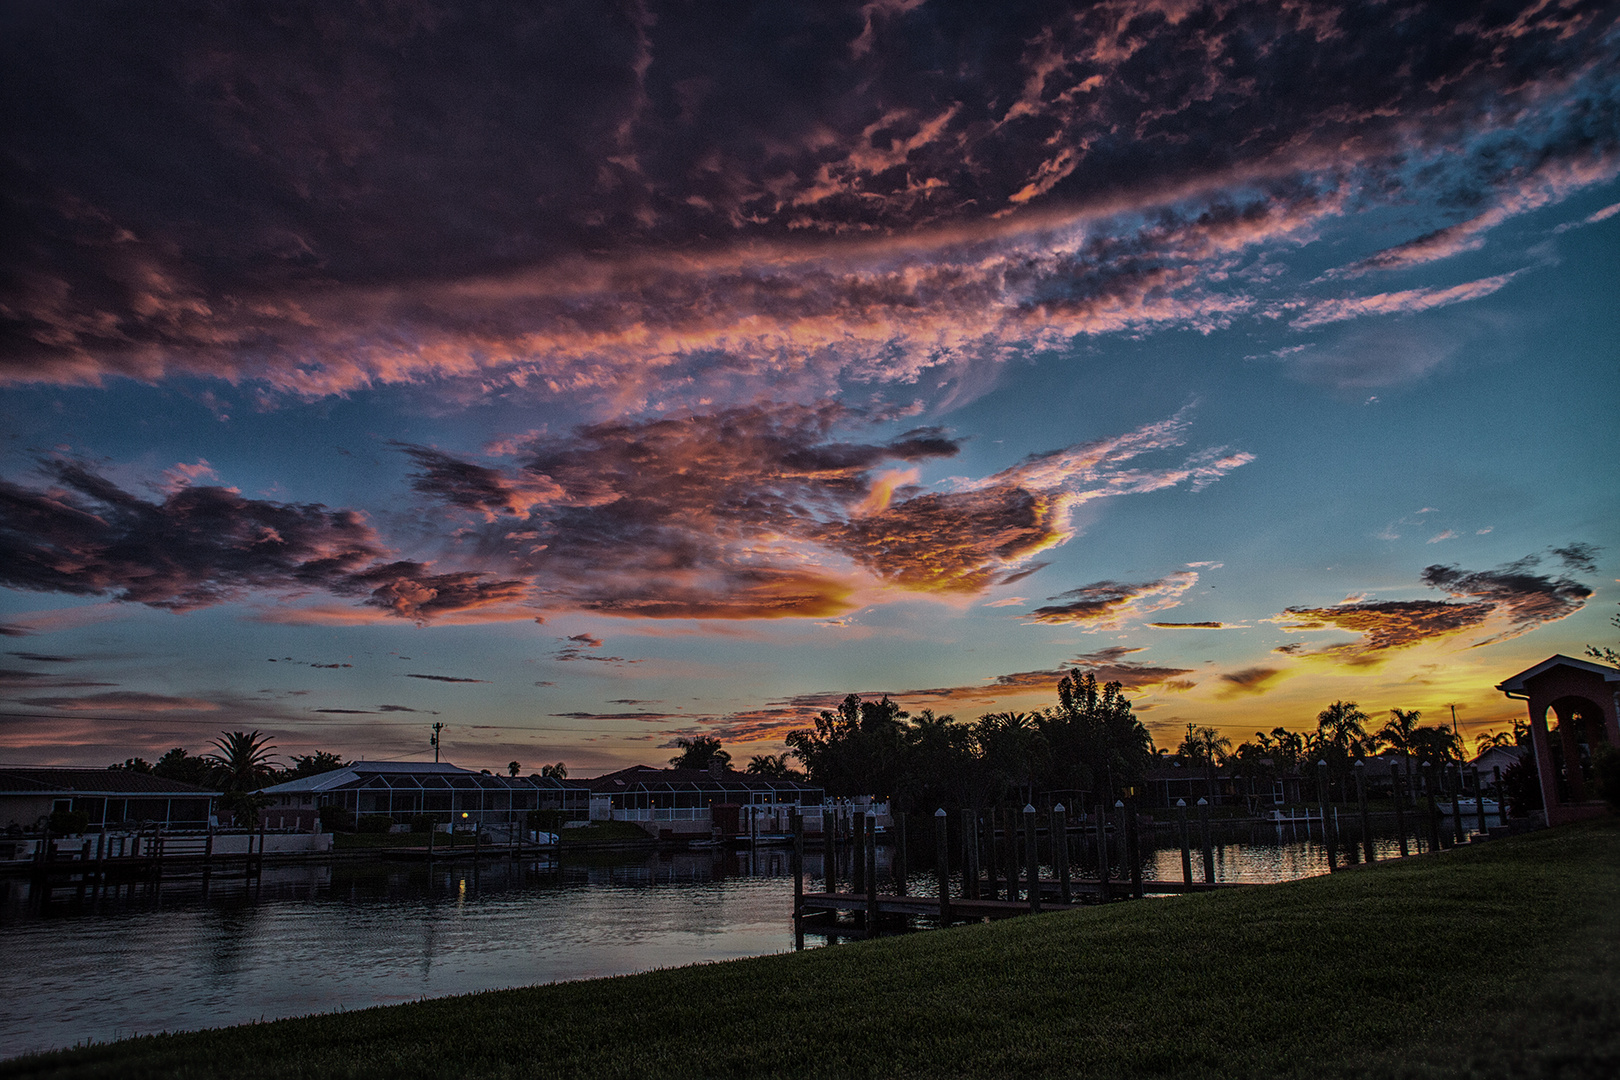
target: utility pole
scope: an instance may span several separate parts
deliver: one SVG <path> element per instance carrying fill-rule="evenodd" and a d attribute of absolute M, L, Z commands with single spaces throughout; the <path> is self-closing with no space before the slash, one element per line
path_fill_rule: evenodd
<path fill-rule="evenodd" d="M 433 748 L 435 756 L 435 763 L 439 763 L 440 757 L 440 733 L 446 725 L 442 722 L 435 722 L 432 726 L 433 733 L 430 739 L 430 743 Z"/>

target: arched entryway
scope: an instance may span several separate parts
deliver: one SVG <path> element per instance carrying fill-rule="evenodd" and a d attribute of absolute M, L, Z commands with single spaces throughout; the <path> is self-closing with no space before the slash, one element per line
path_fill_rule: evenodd
<path fill-rule="evenodd" d="M 1606 809 L 1593 790 L 1592 753 L 1604 742 L 1620 746 L 1620 670 L 1557 654 L 1498 685 L 1497 689 L 1528 704 L 1531 739 L 1548 824 L 1554 825 L 1599 815 Z M 1548 712 L 1556 719 L 1556 728 L 1549 729 Z"/>

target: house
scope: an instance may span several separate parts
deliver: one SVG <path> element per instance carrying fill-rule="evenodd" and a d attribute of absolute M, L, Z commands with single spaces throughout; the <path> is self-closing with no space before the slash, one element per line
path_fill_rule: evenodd
<path fill-rule="evenodd" d="M 449 763 L 427 762 L 359 761 L 346 767 L 265 787 L 261 792 L 272 800 L 261 814 L 268 828 L 315 828 L 321 807 L 341 807 L 356 816 L 385 815 L 402 824 L 417 816 L 430 815 L 443 825 L 461 827 L 522 824 L 530 810 L 560 811 L 565 820 L 583 820 L 588 816 L 590 792 L 583 784 L 536 775 L 520 777 L 469 770 Z"/>
<path fill-rule="evenodd" d="M 170 829 L 208 828 L 219 792 L 133 770 L 15 766 L 0 766 L 0 828 L 8 832 L 41 830 L 52 813 L 60 810 L 85 814 L 90 829 L 159 825 Z"/>
<path fill-rule="evenodd" d="M 823 789 L 805 782 L 747 774 L 724 768 L 694 769 L 635 766 L 586 781 L 590 790 L 590 819 L 635 822 L 662 837 L 708 836 L 717 830 L 723 837 L 747 834 L 751 820 L 771 832 L 786 832 L 788 815 L 798 808 L 814 808 L 815 831 L 819 831 Z"/>

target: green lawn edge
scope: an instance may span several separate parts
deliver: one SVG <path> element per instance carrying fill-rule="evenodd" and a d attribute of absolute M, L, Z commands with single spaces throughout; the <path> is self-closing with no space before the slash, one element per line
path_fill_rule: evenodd
<path fill-rule="evenodd" d="M 3 1077 L 547 1077 L 1233 1076 L 1620 1076 L 1620 823 L 1609 819 L 1296 882 L 1050 914 L 767 957 L 189 1033 L 146 1037 L 0 1062 Z"/>

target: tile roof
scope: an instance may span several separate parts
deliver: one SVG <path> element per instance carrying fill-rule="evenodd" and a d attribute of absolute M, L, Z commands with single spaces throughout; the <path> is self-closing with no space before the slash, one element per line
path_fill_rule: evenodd
<path fill-rule="evenodd" d="M 0 765 L 0 791 L 8 794 L 29 793 L 40 794 L 61 793 L 120 795 L 213 795 L 218 793 L 194 785 L 126 769 L 61 768 Z"/>

